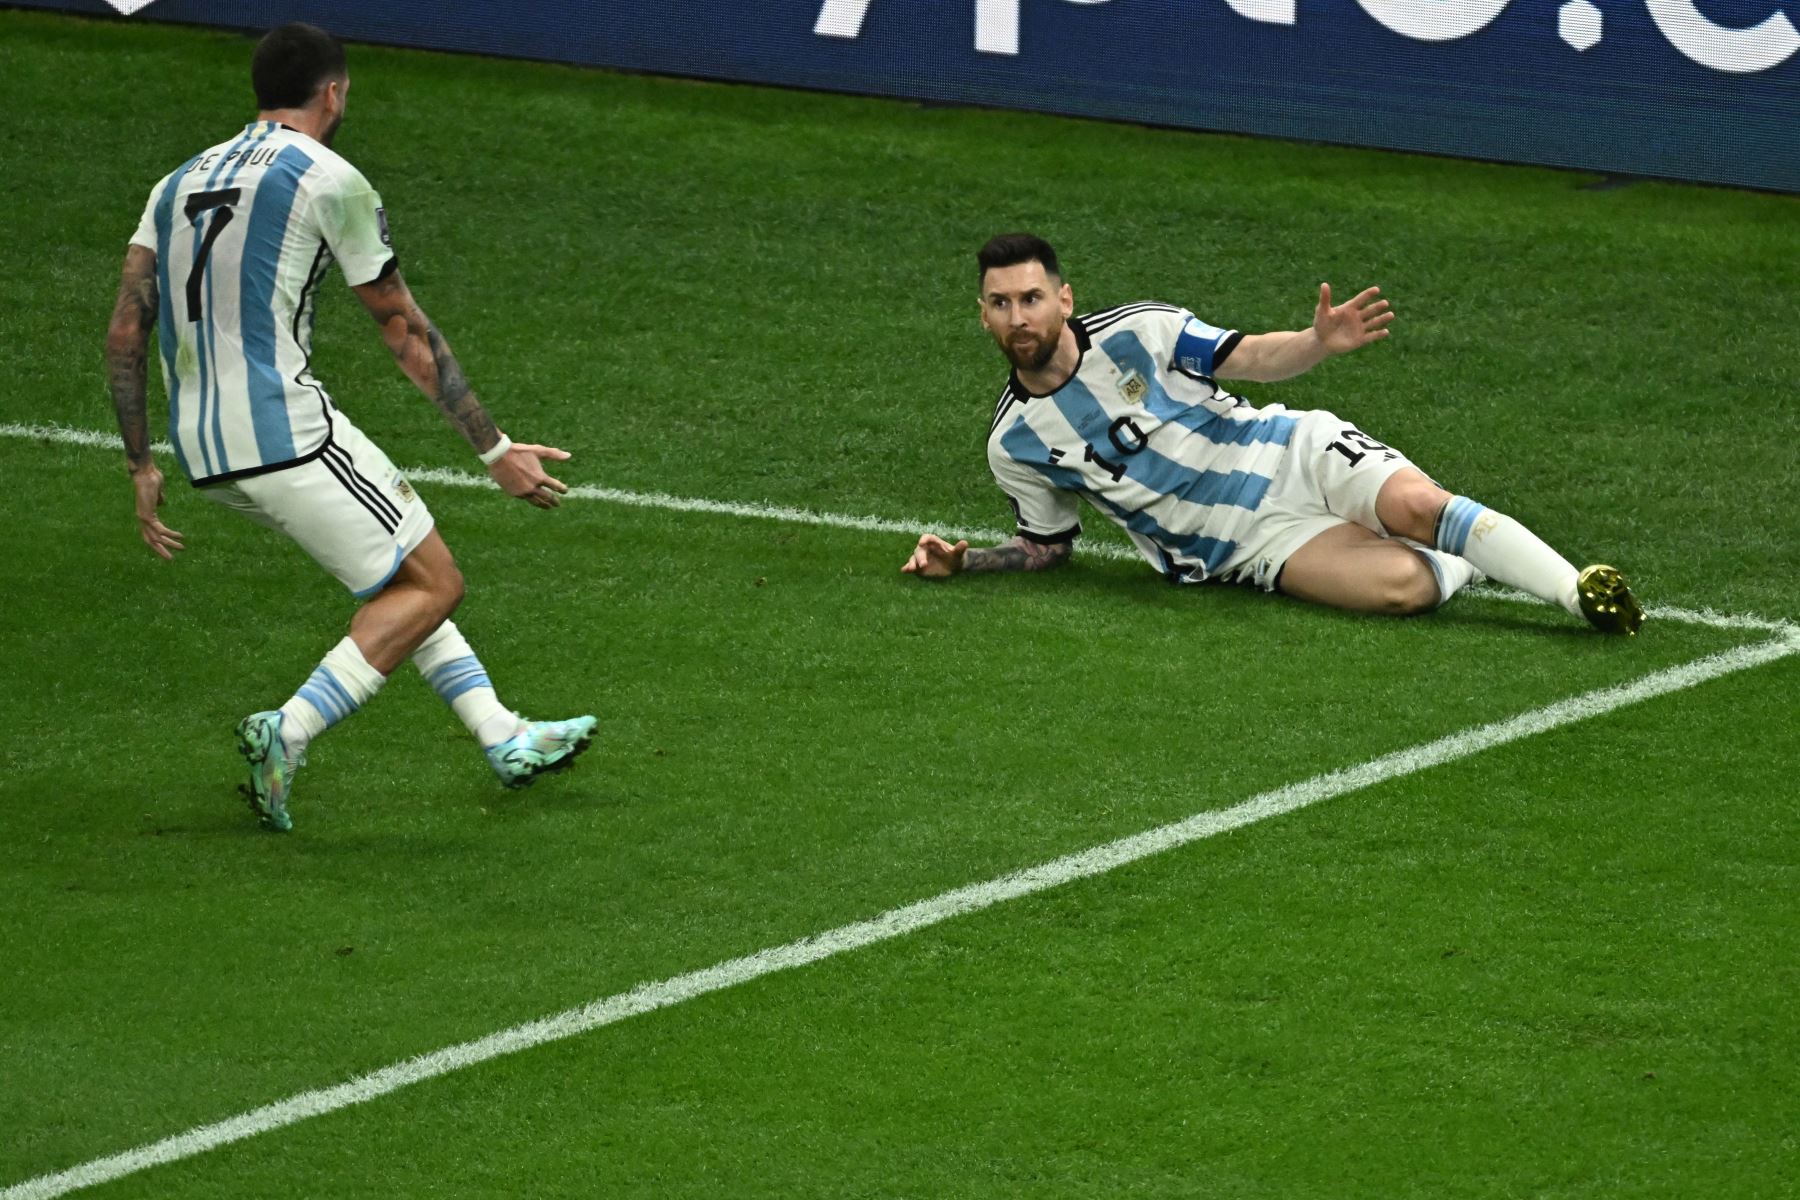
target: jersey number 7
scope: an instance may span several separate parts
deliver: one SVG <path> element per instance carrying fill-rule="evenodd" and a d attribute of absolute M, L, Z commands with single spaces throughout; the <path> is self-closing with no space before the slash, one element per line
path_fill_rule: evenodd
<path fill-rule="evenodd" d="M 187 219 L 197 227 L 205 222 L 204 213 L 217 209 L 217 214 L 207 225 L 200 247 L 186 281 L 186 292 L 188 321 L 193 324 L 201 319 L 201 287 L 209 254 L 218 236 L 234 217 L 234 206 L 240 198 L 241 188 L 231 189 L 193 193 L 186 201 L 185 212 Z"/>

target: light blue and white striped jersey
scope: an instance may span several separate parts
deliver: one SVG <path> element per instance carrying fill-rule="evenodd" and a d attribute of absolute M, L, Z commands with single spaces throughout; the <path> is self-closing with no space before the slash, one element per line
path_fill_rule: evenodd
<path fill-rule="evenodd" d="M 1200 582 L 1233 565 L 1287 449 L 1296 420 L 1280 403 L 1257 410 L 1213 383 L 1212 374 L 1238 344 L 1240 333 L 1206 324 L 1184 308 L 1144 301 L 1069 319 L 1081 353 L 1075 372 L 1067 382 L 1049 395 L 1031 395 L 1013 374 L 997 402 L 987 446 L 990 467 L 1014 507 L 1020 535 L 1038 542 L 1061 542 L 1079 534 L 1079 501 L 1083 497 L 1127 532 L 1145 560 L 1176 582 Z"/>
<path fill-rule="evenodd" d="M 170 438 L 183 470 L 196 485 L 253 475 L 307 460 L 321 453 L 330 435 L 334 405 L 309 368 L 315 291 L 335 259 L 352 286 L 374 281 L 394 264 L 380 197 L 356 169 L 320 142 L 276 122 L 258 121 L 231 139 L 201 152 L 155 185 L 132 242 L 156 253 L 161 357 L 169 404 Z"/>

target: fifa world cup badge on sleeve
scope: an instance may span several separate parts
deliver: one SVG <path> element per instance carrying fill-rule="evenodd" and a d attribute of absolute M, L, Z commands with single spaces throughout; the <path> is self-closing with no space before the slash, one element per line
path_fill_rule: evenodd
<path fill-rule="evenodd" d="M 415 499 L 415 494 L 409 483 L 402 476 L 396 475 L 393 480 L 393 488 L 405 502 L 410 503 Z"/>
<path fill-rule="evenodd" d="M 381 243 L 385 246 L 391 247 L 392 243 L 388 221 L 385 214 L 385 207 L 378 207 L 376 213 L 378 232 Z"/>

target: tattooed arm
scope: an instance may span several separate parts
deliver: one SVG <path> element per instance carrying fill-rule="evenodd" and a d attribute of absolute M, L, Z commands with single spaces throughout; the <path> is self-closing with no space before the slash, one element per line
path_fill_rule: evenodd
<path fill-rule="evenodd" d="M 546 446 L 511 443 L 498 429 L 468 383 L 446 340 L 421 310 L 396 267 L 374 281 L 353 288 L 380 328 L 383 340 L 406 375 L 436 406 L 479 455 L 500 454 L 486 469 L 507 493 L 543 508 L 555 507 L 566 485 L 546 474 L 540 460 L 570 458 L 566 451 Z M 499 450 L 504 441 L 510 448 Z"/>
<path fill-rule="evenodd" d="M 1021 536 L 997 546 L 971 549 L 965 539 L 952 545 L 931 533 L 921 536 L 913 554 L 901 569 L 924 578 L 944 578 L 960 572 L 1039 571 L 1059 566 L 1072 555 L 1073 540 L 1050 543 L 1039 543 Z"/>
<path fill-rule="evenodd" d="M 127 251 L 117 298 L 107 334 L 106 355 L 110 390 L 125 449 L 128 469 L 134 472 L 153 465 L 146 426 L 146 361 L 148 338 L 156 319 L 159 297 L 155 270 L 156 254 L 143 246 L 131 245 Z"/>
<path fill-rule="evenodd" d="M 968 571 L 1037 571 L 1049 569 L 1060 565 L 1072 556 L 1073 541 L 1041 543 L 1019 536 L 1008 542 L 994 547 L 969 549 L 964 556 L 962 569 Z"/>
<path fill-rule="evenodd" d="M 174 551 L 183 549 L 180 533 L 164 526 L 155 511 L 164 501 L 163 476 L 151 457 L 146 419 L 146 363 L 148 336 L 156 321 L 159 297 L 156 276 L 156 255 L 152 250 L 133 244 L 127 250 L 119 290 L 107 335 L 106 352 L 109 387 L 125 450 L 128 470 L 132 478 L 140 536 L 157 555 L 170 560 Z"/>

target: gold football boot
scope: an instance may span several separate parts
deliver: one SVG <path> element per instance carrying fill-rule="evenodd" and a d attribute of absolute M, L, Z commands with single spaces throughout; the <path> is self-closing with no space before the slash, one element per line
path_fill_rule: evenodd
<path fill-rule="evenodd" d="M 1635 635 L 1644 623 L 1645 615 L 1642 607 L 1636 600 L 1620 572 L 1612 566 L 1597 564 L 1581 569 L 1577 583 L 1579 608 L 1590 623 L 1602 632 Z"/>

